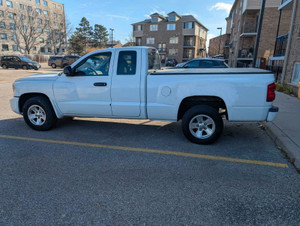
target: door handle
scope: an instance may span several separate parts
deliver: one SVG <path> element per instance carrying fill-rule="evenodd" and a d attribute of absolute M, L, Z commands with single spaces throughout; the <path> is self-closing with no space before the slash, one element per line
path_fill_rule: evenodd
<path fill-rule="evenodd" d="M 103 82 L 97 82 L 99 83 L 94 83 L 94 86 L 107 86 L 107 83 Z"/>

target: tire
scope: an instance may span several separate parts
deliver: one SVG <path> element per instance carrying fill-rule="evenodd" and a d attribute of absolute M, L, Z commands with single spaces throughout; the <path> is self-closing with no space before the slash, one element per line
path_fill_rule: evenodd
<path fill-rule="evenodd" d="M 27 70 L 29 68 L 25 65 L 23 65 L 22 68 L 23 70 Z"/>
<path fill-rule="evenodd" d="M 38 68 L 34 68 L 34 70 L 40 70 Z"/>
<path fill-rule="evenodd" d="M 56 64 L 52 63 L 54 64 L 51 64 L 52 69 L 53 68 L 56 68 Z"/>
<path fill-rule="evenodd" d="M 197 105 L 187 110 L 182 119 L 182 128 L 183 132 L 187 139 L 194 143 L 199 144 L 210 144 L 215 142 L 220 136 L 222 132 L 223 128 L 223 121 L 221 116 L 216 109 L 206 105 Z"/>
<path fill-rule="evenodd" d="M 50 102 L 46 97 L 41 96 L 37 96 L 31 98 L 26 101 L 24 105 L 22 110 L 24 119 L 28 126 L 35 130 L 42 131 L 46 131 L 51 129 L 55 124 L 57 120 L 57 118 Z"/>
<path fill-rule="evenodd" d="M 8 69 L 7 65 L 3 64 L 2 67 L 4 69 Z"/>

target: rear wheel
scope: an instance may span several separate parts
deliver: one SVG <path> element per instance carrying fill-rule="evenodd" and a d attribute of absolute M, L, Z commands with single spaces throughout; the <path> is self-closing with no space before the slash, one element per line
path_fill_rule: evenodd
<path fill-rule="evenodd" d="M 27 70 L 29 68 L 25 65 L 23 65 L 22 68 L 23 70 Z"/>
<path fill-rule="evenodd" d="M 56 64 L 52 63 L 51 66 L 52 68 L 56 68 Z"/>
<path fill-rule="evenodd" d="M 209 106 L 203 105 L 199 105 L 191 108 L 185 113 L 182 119 L 182 129 L 184 134 L 191 142 L 199 144 L 210 144 L 216 141 L 220 136 L 223 129 L 223 121 L 221 116 L 216 109 Z"/>
<path fill-rule="evenodd" d="M 2 67 L 4 69 L 8 69 L 7 65 L 3 64 Z"/>
<path fill-rule="evenodd" d="M 24 105 L 22 110 L 24 119 L 27 124 L 27 125 L 36 130 L 43 131 L 45 131 L 51 129 L 55 124 L 57 120 L 57 118 L 50 102 L 46 97 L 41 96 L 37 96 L 31 98 L 26 101 Z"/>

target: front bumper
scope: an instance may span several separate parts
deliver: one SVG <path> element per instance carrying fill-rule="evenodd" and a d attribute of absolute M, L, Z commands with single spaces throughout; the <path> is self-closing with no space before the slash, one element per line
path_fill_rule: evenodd
<path fill-rule="evenodd" d="M 272 106 L 269 110 L 268 114 L 267 119 L 268 122 L 273 121 L 276 117 L 278 113 L 279 109 L 278 107 Z"/>
<path fill-rule="evenodd" d="M 13 97 L 15 98 L 10 99 L 10 106 L 12 110 L 13 111 L 18 114 L 21 114 L 19 108 L 19 103 L 18 105 L 19 101 L 19 98 L 17 97 Z"/>

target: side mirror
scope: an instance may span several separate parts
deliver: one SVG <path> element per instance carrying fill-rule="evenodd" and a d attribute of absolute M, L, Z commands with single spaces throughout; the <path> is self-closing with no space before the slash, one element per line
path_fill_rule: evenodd
<path fill-rule="evenodd" d="M 73 72 L 71 66 L 66 66 L 63 71 L 66 76 L 73 76 Z"/>

